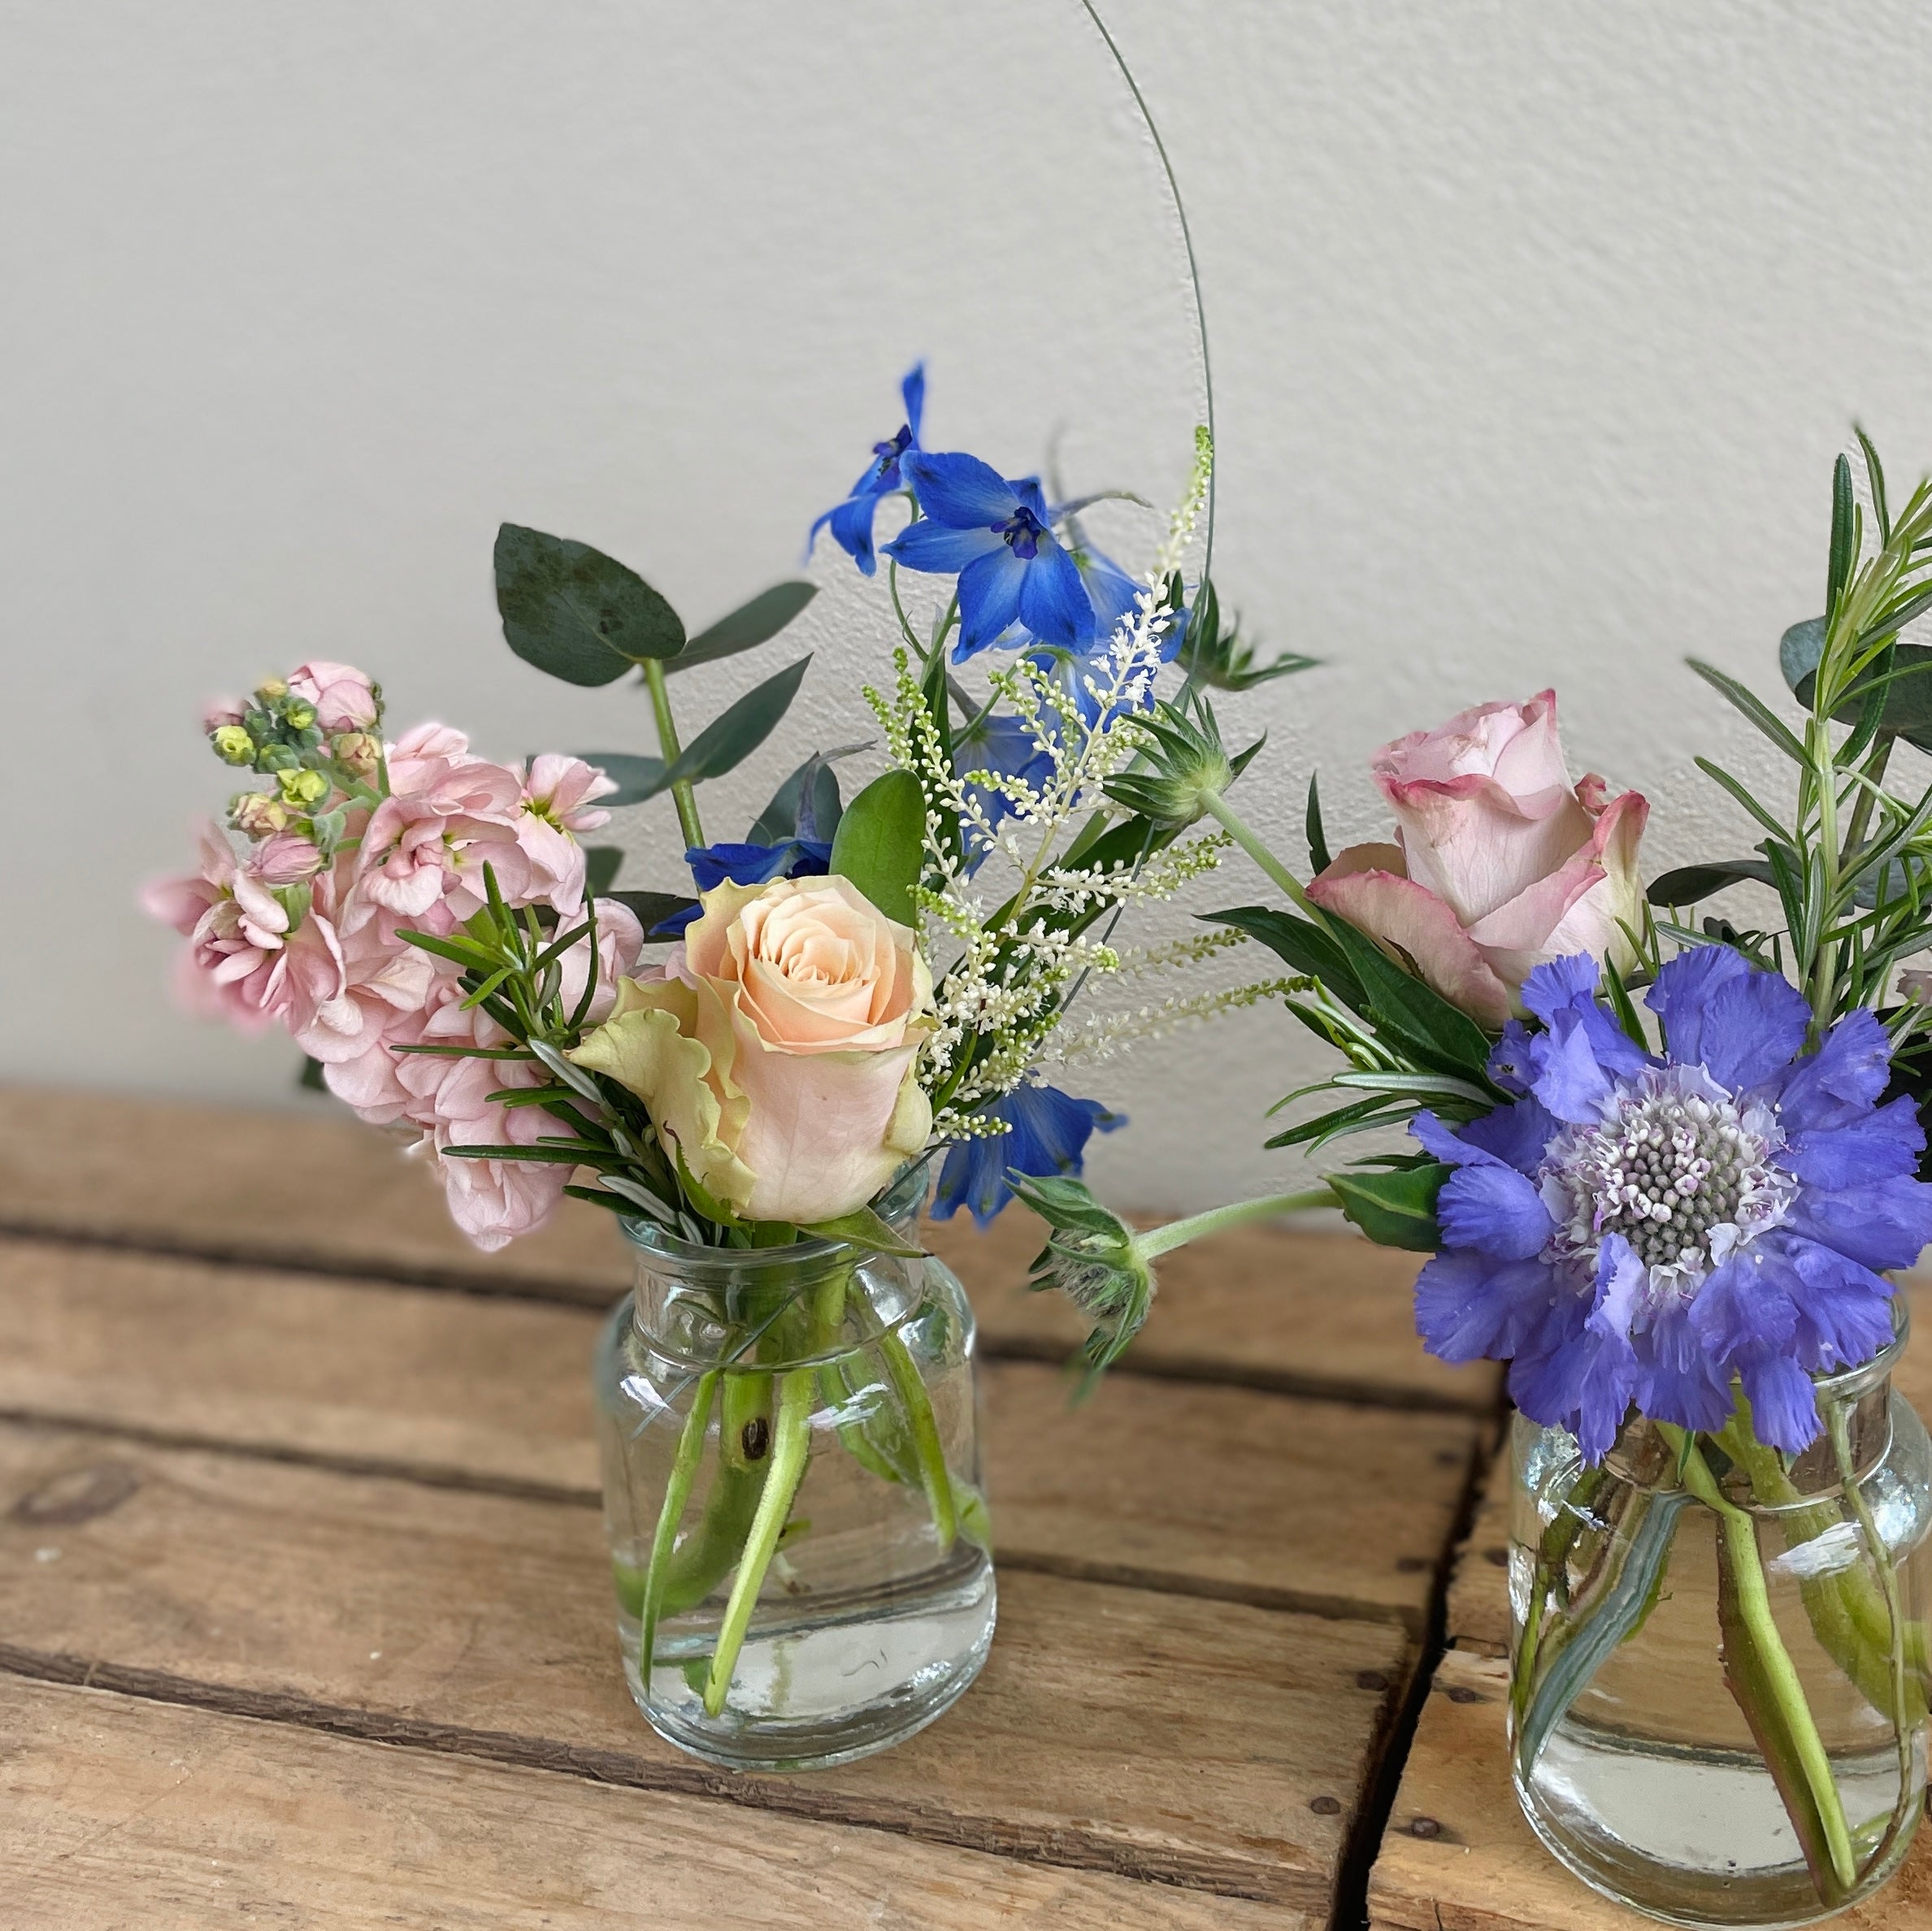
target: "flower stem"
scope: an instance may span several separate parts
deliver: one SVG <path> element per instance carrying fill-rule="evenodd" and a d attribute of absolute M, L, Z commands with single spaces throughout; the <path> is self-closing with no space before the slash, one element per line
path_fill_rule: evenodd
<path fill-rule="evenodd" d="M 677 1530 L 688 1499 L 709 1425 L 720 1371 L 711 1369 L 698 1378 L 692 1408 L 680 1433 L 653 1538 L 641 1605 L 640 1677 L 648 1687 L 653 1667 L 654 1638 Z"/>
<path fill-rule="evenodd" d="M 879 1345 L 889 1377 L 908 1417 L 921 1480 L 926 1493 L 940 1552 L 949 1551 L 957 1533 L 957 1520 L 951 1481 L 931 1402 L 923 1379 L 902 1337 L 895 1328 L 881 1333 Z"/>
<path fill-rule="evenodd" d="M 1323 1185 L 1300 1191 L 1263 1196 L 1211 1209 L 1170 1222 L 1135 1237 L 1134 1245 L 1141 1259 L 1150 1261 L 1194 1240 L 1253 1222 L 1295 1212 L 1341 1204 L 1330 1187 Z"/>
<path fill-rule="evenodd" d="M 1209 792 L 1202 800 L 1205 809 L 1264 872 L 1302 910 L 1321 921 L 1323 917 L 1300 883 L 1220 794 Z"/>
<path fill-rule="evenodd" d="M 661 753 L 667 766 L 675 764 L 681 749 L 671 705 L 666 675 L 661 660 L 647 657 L 642 664 L 645 682 L 650 697 Z M 682 834 L 688 848 L 701 848 L 706 843 L 696 804 L 694 783 L 688 779 L 678 779 L 671 787 Z"/>
<path fill-rule="evenodd" d="M 703 1698 L 706 1713 L 714 1719 L 723 1712 L 737 1663 L 768 1569 L 782 1537 L 809 1460 L 811 1418 L 819 1376 L 817 1365 L 805 1365 L 787 1369 L 778 1377 L 776 1407 L 772 1423 L 769 1464 L 757 1511 L 745 1538 L 719 1635 Z M 848 1274 L 843 1272 L 821 1285 L 814 1299 L 815 1352 L 830 1345 L 842 1318 Z"/>
<path fill-rule="evenodd" d="M 1829 1760 L 1797 1673 L 1775 1622 L 1752 1516 L 1724 1495 L 1702 1454 L 1699 1437 L 1659 1422 L 1660 1432 L 1681 1452 L 1685 1485 L 1719 1517 L 1721 1554 L 1732 1588 L 1734 1624 L 1726 1631 L 1726 1664 L 1732 1691 L 1752 1725 L 1811 1865 L 1824 1903 L 1841 1903 L 1856 1881 L 1856 1868 L 1843 1807 Z"/>

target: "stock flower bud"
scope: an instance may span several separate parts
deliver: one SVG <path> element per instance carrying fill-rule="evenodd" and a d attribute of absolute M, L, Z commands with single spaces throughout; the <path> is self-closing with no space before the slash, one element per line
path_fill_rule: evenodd
<path fill-rule="evenodd" d="M 285 805 L 277 796 L 267 792 L 250 791 L 237 794 L 230 805 L 229 822 L 235 829 L 252 839 L 267 838 L 286 830 L 292 817 Z"/>
<path fill-rule="evenodd" d="M 320 772 L 301 768 L 280 770 L 276 775 L 282 800 L 285 804 L 304 810 L 322 803 L 330 788 L 328 779 Z"/>
<path fill-rule="evenodd" d="M 341 734 L 332 740 L 332 751 L 338 764 L 357 777 L 366 779 L 374 778 L 381 768 L 383 752 L 380 739 L 367 731 L 354 731 Z"/>
<path fill-rule="evenodd" d="M 289 695 L 289 687 L 286 682 L 279 679 L 269 679 L 258 686 L 254 694 L 258 702 L 265 706 L 270 705 Z"/>
<path fill-rule="evenodd" d="M 312 705 L 300 698 L 290 697 L 284 704 L 282 712 L 284 721 L 290 728 L 297 731 L 305 731 L 316 722 L 316 711 Z"/>
<path fill-rule="evenodd" d="M 224 762 L 234 766 L 245 766 L 253 763 L 256 754 L 256 746 L 248 731 L 237 722 L 220 725 L 211 733 L 211 743 L 216 753 Z"/>

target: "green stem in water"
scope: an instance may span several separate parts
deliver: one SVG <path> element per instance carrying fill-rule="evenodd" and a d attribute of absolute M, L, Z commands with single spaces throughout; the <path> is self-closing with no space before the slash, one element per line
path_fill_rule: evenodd
<path fill-rule="evenodd" d="M 1870 1861 L 1870 1868 L 1878 1868 L 1896 1841 L 1915 1801 L 1913 1779 L 1916 1717 L 1908 1697 L 1905 1628 L 1894 1564 L 1879 1533 L 1857 1476 L 1849 1437 L 1849 1413 L 1843 1403 L 1826 1404 L 1826 1418 L 1843 1489 L 1858 1521 L 1869 1559 L 1877 1573 L 1890 1620 L 1891 1717 L 1897 1742 L 1899 1786 L 1892 1815 Z"/>
<path fill-rule="evenodd" d="M 706 1714 L 714 1719 L 723 1712 L 736 1665 L 765 1578 L 785 1528 L 809 1460 L 810 1423 L 819 1377 L 818 1366 L 809 1365 L 786 1369 L 777 1378 L 777 1400 L 771 1430 L 770 1459 L 758 1508 L 745 1538 L 703 1695 Z M 830 1346 L 842 1319 L 849 1269 L 823 1283 L 814 1298 L 818 1346 Z"/>
<path fill-rule="evenodd" d="M 931 1514 L 940 1551 L 943 1554 L 951 1550 L 958 1527 L 952 1482 L 931 1404 L 917 1365 L 897 1330 L 889 1330 L 880 1334 L 879 1346 L 894 1390 L 907 1414 L 920 1476 Z"/>
<path fill-rule="evenodd" d="M 645 682 L 650 697 L 661 753 L 667 766 L 675 764 L 682 751 L 671 705 L 666 678 L 661 660 L 647 657 L 642 665 Z M 696 804 L 694 784 L 688 779 L 679 779 L 671 786 L 682 835 L 688 849 L 704 847 L 705 840 Z"/>
<path fill-rule="evenodd" d="M 1685 1486 L 1719 1517 L 1721 1575 L 1730 1582 L 1729 1614 L 1720 1609 L 1725 1625 L 1726 1668 L 1732 1690 L 1758 1739 L 1807 1855 L 1824 1903 L 1841 1902 L 1856 1881 L 1856 1867 L 1842 1800 L 1800 1678 L 1774 1621 L 1753 1517 L 1725 1497 L 1702 1454 L 1698 1438 L 1668 1424 L 1658 1423 L 1660 1432 L 1679 1450 Z"/>
<path fill-rule="evenodd" d="M 641 1606 L 640 1675 L 648 1686 L 653 1666 L 654 1640 L 677 1529 L 688 1500 L 714 1401 L 720 1371 L 714 1369 L 702 1373 L 697 1384 L 692 1405 L 680 1433 L 654 1534 Z"/>
<path fill-rule="evenodd" d="M 1143 1261 L 1150 1262 L 1192 1241 L 1257 1221 L 1299 1211 L 1339 1206 L 1340 1203 L 1330 1187 L 1325 1185 L 1299 1191 L 1263 1196 L 1211 1209 L 1170 1222 L 1134 1237 L 1134 1248 Z"/>

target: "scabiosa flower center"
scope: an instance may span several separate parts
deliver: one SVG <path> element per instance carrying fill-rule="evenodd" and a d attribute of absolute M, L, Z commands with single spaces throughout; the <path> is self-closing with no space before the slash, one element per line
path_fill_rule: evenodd
<path fill-rule="evenodd" d="M 993 526 L 1019 559 L 1030 562 L 1037 556 L 1041 541 L 1048 535 L 1045 527 L 1031 510 L 1022 505 L 1004 523 Z"/>
<path fill-rule="evenodd" d="M 1552 1142 L 1539 1177 L 1545 1204 L 1558 1223 L 1556 1244 L 1569 1254 L 1593 1261 L 1605 1235 L 1621 1235 L 1658 1287 L 1692 1289 L 1730 1253 L 1782 1220 L 1796 1192 L 1796 1182 L 1775 1162 L 1785 1139 L 1774 1107 L 1725 1091 L 1695 1065 L 1648 1070 L 1617 1084 L 1600 1122 L 1572 1126 Z"/>

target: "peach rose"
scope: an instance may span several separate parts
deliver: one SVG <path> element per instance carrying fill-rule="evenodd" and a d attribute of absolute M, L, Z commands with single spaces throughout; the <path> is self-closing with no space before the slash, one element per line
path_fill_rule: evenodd
<path fill-rule="evenodd" d="M 1551 958 L 1586 952 L 1627 967 L 1631 951 L 1622 926 L 1639 926 L 1643 895 L 1636 862 L 1648 803 L 1634 791 L 1609 797 L 1604 779 L 1588 775 L 1572 789 L 1559 742 L 1555 692 L 1548 690 L 1522 705 L 1488 704 L 1461 713 L 1434 731 L 1411 733 L 1376 753 L 1370 769 L 1397 818 L 1399 843 L 1360 844 L 1344 851 L 1309 886 L 1313 901 L 1405 953 L 1429 985 L 1486 1026 L 1500 1027 L 1510 1015 L 1526 976 Z"/>
<path fill-rule="evenodd" d="M 927 1142 L 932 1118 L 914 1064 L 933 1007 L 931 974 L 910 930 L 887 918 L 843 877 L 784 879 L 758 887 L 726 883 L 702 896 L 702 913 L 668 956 L 661 977 L 623 979 L 612 1016 L 570 1056 L 636 1092 L 650 1110 L 662 1143 L 700 1187 L 746 1219 L 807 1226 L 840 1217 L 867 1203 Z"/>

